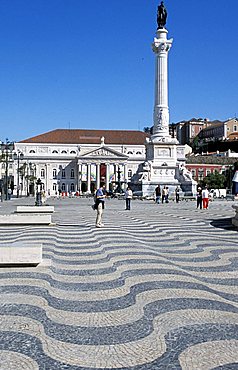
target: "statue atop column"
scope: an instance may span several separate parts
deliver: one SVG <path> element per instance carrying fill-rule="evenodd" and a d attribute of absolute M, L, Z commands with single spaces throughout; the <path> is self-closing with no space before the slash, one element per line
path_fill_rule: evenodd
<path fill-rule="evenodd" d="M 158 7 L 157 14 L 157 19 L 158 29 L 163 29 L 166 23 L 167 17 L 167 11 L 164 5 L 164 3 L 162 0 L 161 3 Z"/>

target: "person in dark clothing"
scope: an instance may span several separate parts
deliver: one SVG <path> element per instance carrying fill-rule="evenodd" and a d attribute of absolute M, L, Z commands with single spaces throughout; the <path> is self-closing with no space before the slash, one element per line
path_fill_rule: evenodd
<path fill-rule="evenodd" d="M 161 189 L 159 184 L 155 189 L 155 200 L 158 205 L 160 203 L 161 195 Z"/>
<path fill-rule="evenodd" d="M 200 187 L 198 187 L 197 194 L 197 208 L 203 209 L 202 208 L 202 188 Z"/>

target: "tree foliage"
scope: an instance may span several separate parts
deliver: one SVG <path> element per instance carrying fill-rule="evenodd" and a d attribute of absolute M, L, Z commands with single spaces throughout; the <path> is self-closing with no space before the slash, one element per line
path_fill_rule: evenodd
<path fill-rule="evenodd" d="M 203 186 L 207 185 L 209 189 L 220 189 L 225 187 L 226 181 L 226 176 L 215 171 L 215 172 L 212 173 L 207 175 L 203 180 L 202 186 L 203 184 Z"/>

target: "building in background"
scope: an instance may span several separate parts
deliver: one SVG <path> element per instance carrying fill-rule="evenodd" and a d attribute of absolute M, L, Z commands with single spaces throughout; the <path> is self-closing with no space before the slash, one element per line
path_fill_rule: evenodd
<path fill-rule="evenodd" d="M 140 164 L 145 161 L 145 141 L 149 134 L 139 131 L 97 130 L 69 129 L 58 129 L 19 142 L 15 144 L 15 150 L 23 154 L 24 158 L 24 162 L 20 165 L 20 185 L 22 195 L 33 194 L 34 189 L 30 187 L 32 179 L 40 178 L 45 192 L 50 196 L 58 193 L 83 192 L 92 192 L 99 187 L 101 180 L 106 183 L 107 190 L 114 190 L 118 183 L 118 177 L 124 188 L 130 183 L 135 188 L 139 185 L 134 179 L 136 173 Z M 17 174 L 15 170 L 15 189 L 17 181 Z M 24 176 L 21 176 L 25 167 Z M 28 170 L 28 176 L 25 175 Z"/>

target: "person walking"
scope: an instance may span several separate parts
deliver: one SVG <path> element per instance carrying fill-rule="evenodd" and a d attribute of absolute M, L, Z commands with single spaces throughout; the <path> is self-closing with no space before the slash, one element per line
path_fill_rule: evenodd
<path fill-rule="evenodd" d="M 95 200 L 97 213 L 96 220 L 96 227 L 99 228 L 103 227 L 104 225 L 102 222 L 102 218 L 104 207 L 105 200 L 106 194 L 105 185 L 106 184 L 102 183 L 96 192 L 96 202 Z"/>
<path fill-rule="evenodd" d="M 7 192 L 8 194 L 8 200 L 11 200 L 12 191 L 11 188 L 8 188 Z"/>
<path fill-rule="evenodd" d="M 164 203 L 166 195 L 166 187 L 164 186 L 162 190 L 162 205 Z"/>
<path fill-rule="evenodd" d="M 165 189 L 165 203 L 169 203 L 169 189 L 167 186 Z"/>
<path fill-rule="evenodd" d="M 203 209 L 208 209 L 209 197 L 209 192 L 207 186 L 204 187 L 206 188 L 202 190 L 202 195 Z"/>
<path fill-rule="evenodd" d="M 132 209 L 131 208 L 131 200 L 133 195 L 132 191 L 129 186 L 128 186 L 125 193 L 126 207 L 125 209 L 128 210 Z"/>
<path fill-rule="evenodd" d="M 200 187 L 198 187 L 197 194 L 197 210 L 198 208 L 202 209 L 202 188 Z"/>
<path fill-rule="evenodd" d="M 180 188 L 177 186 L 175 189 L 175 195 L 176 203 L 179 203 L 180 199 L 179 194 Z"/>
<path fill-rule="evenodd" d="M 161 189 L 159 184 L 155 189 L 155 201 L 158 205 L 160 203 L 161 197 Z"/>

